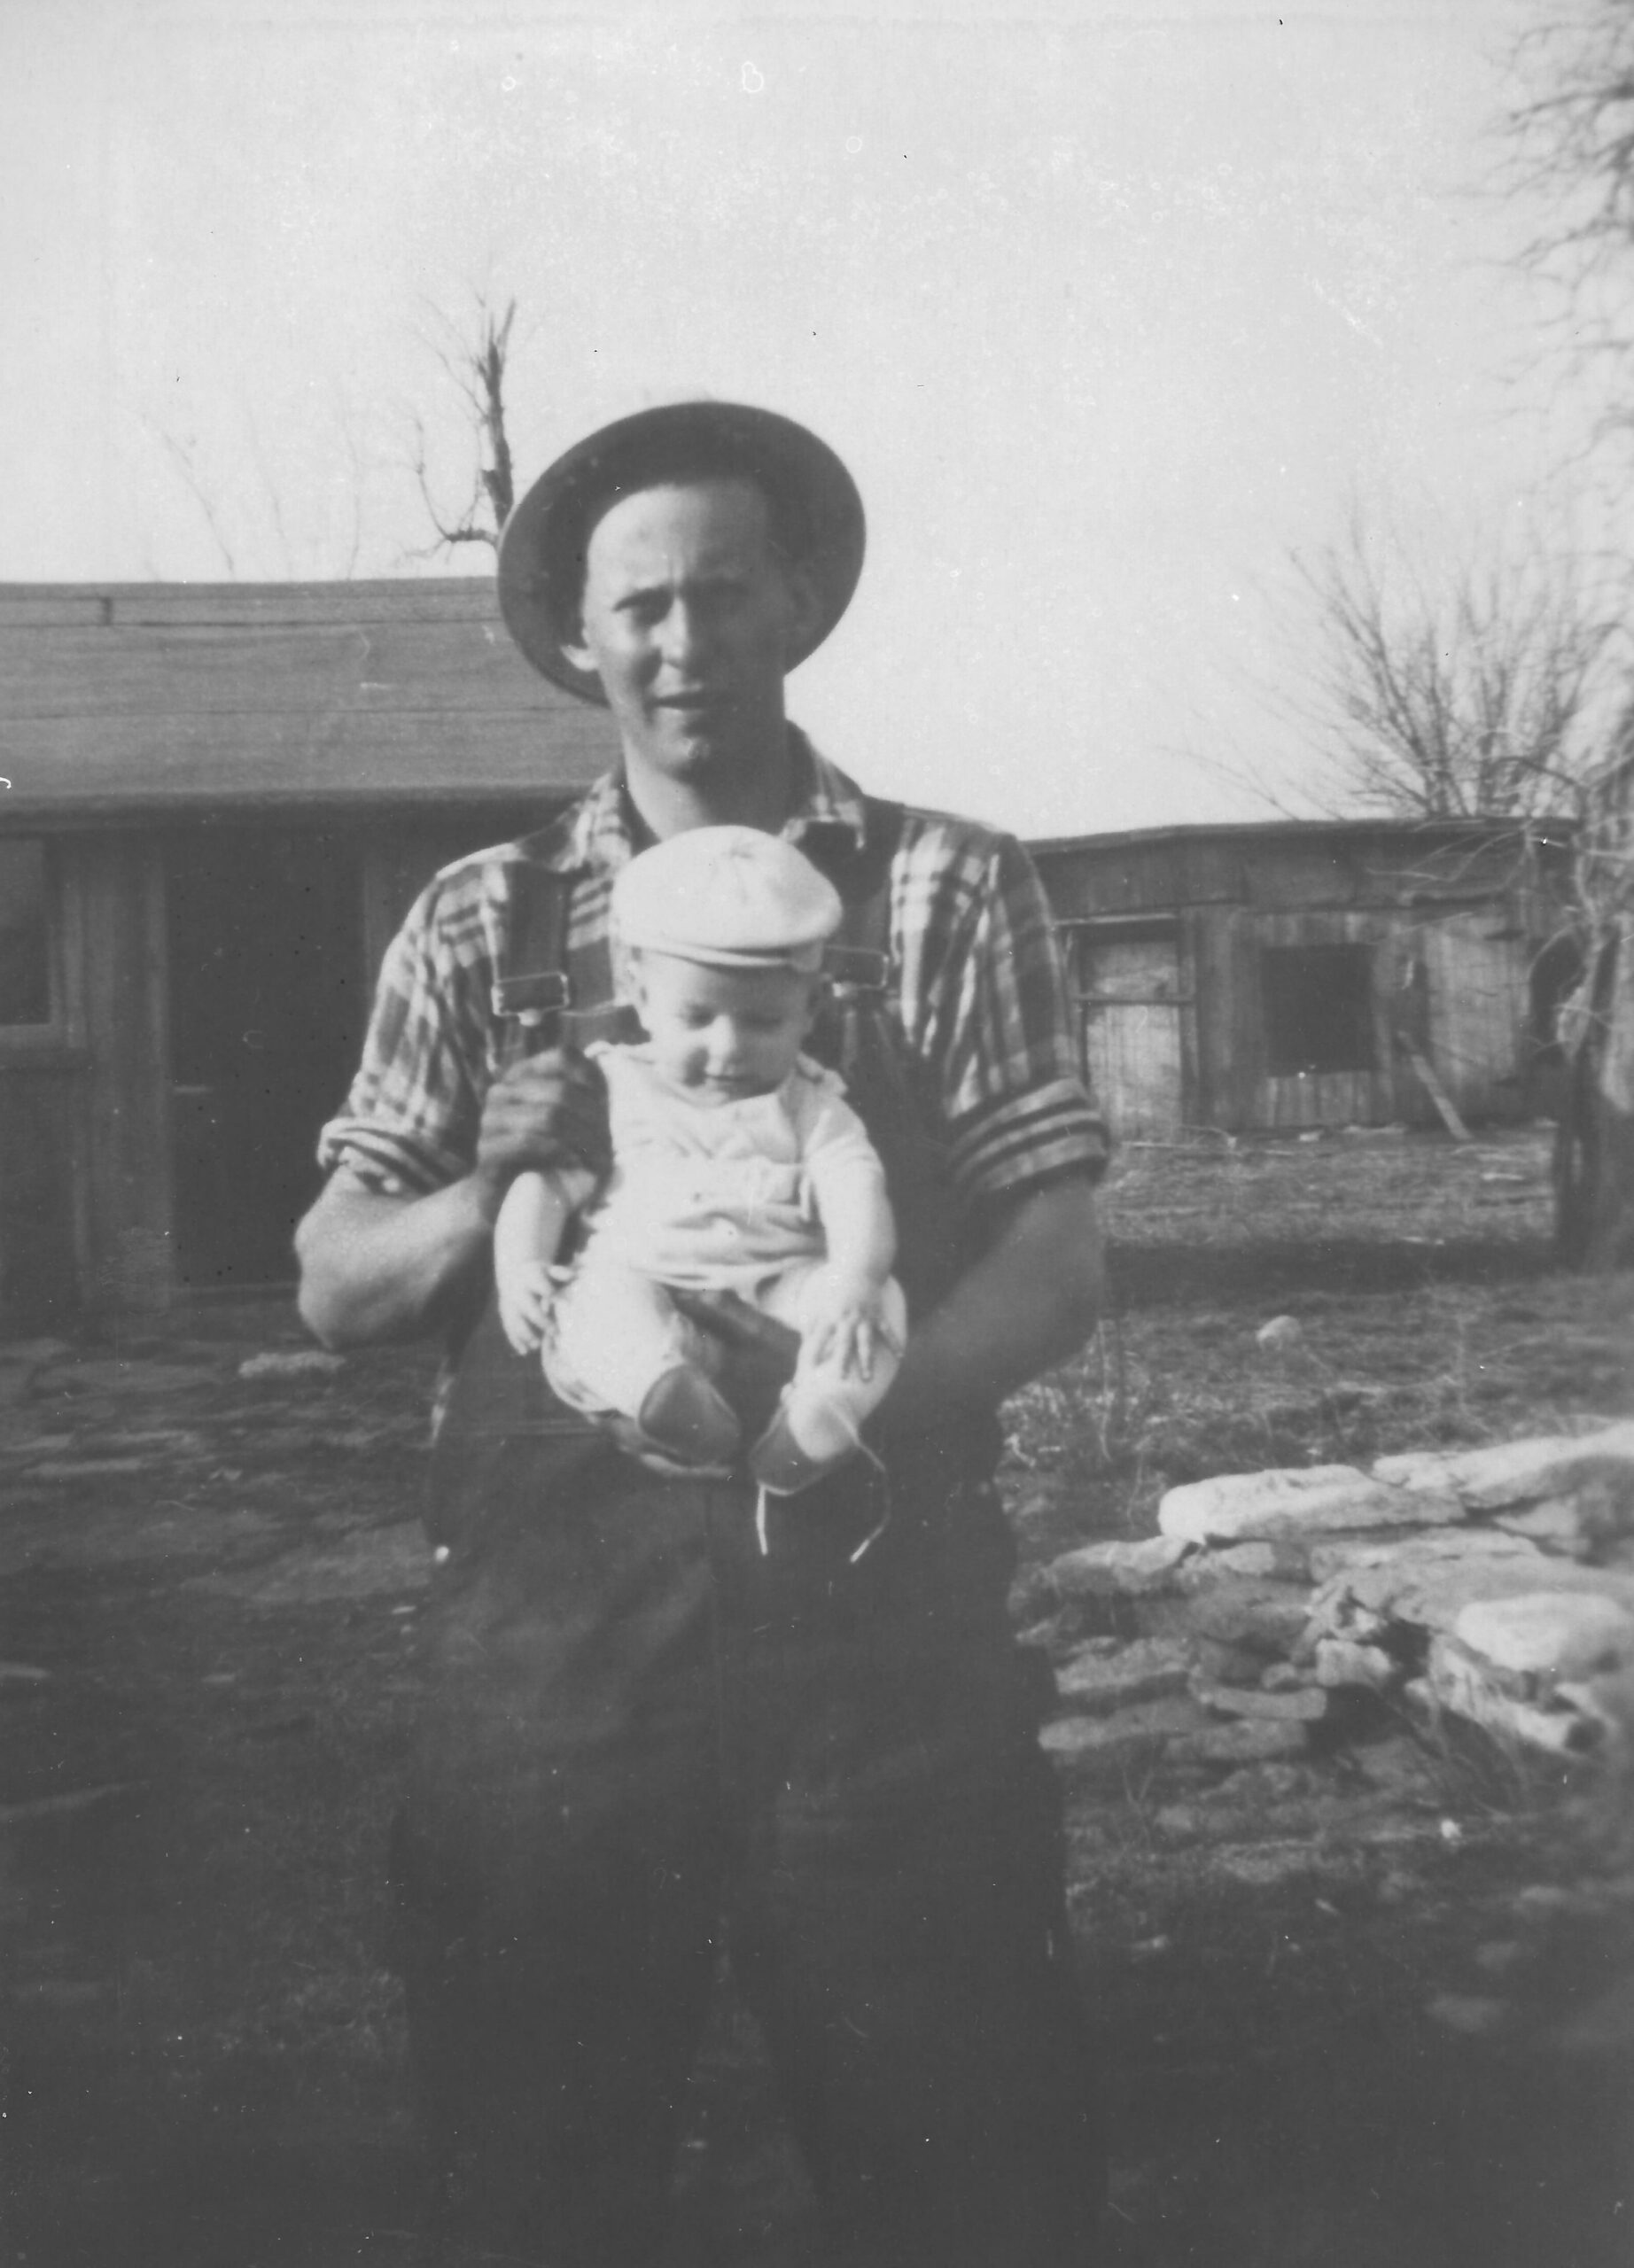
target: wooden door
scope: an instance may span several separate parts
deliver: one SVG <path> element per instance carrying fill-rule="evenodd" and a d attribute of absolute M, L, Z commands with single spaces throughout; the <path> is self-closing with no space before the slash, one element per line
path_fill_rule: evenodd
<path fill-rule="evenodd" d="M 1078 940 L 1078 990 L 1085 1065 L 1091 1085 L 1118 1139 L 1172 1139 L 1185 1121 L 1183 1015 L 1185 1006 L 1177 936 L 1109 936 L 1085 930 Z"/>

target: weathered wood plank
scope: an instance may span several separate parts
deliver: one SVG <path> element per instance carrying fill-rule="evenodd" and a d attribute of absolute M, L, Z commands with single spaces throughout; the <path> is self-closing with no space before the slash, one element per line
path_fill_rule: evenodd
<path fill-rule="evenodd" d="M 22 728 L 0 719 L 0 766 L 13 784 L 0 804 L 0 826 L 14 827 L 58 812 L 69 815 L 98 801 L 105 809 L 161 809 L 181 801 L 230 803 L 241 796 L 323 803 L 402 796 L 561 793 L 586 785 L 615 759 L 618 742 L 605 712 L 587 707 L 581 711 L 548 718 L 533 711 L 449 711 L 435 717 L 409 711 L 244 715 L 227 719 L 190 716 L 99 720 L 79 718 L 39 719 Z"/>
<path fill-rule="evenodd" d="M 62 1322 L 73 1313 L 78 1297 L 73 1235 L 72 1122 L 83 1084 L 83 1073 L 21 1065 L 14 1060 L 0 1068 L 0 1326 L 25 1333 Z"/>
<path fill-rule="evenodd" d="M 74 843 L 65 852 L 74 860 L 75 893 L 82 908 L 85 1040 L 94 1063 L 87 1085 L 87 1297 L 97 1307 L 152 1307 L 165 1304 L 171 1288 L 171 1192 L 168 1107 L 168 1034 L 165 997 L 162 878 L 158 844 L 151 839 L 130 842 L 116 836 Z"/>
<path fill-rule="evenodd" d="M 156 585 L 113 586 L 108 594 L 113 622 L 124 626 L 253 624 L 267 626 L 334 624 L 337 620 L 378 622 L 467 620 L 501 622 L 493 576 L 486 573 L 469 577 L 384 579 L 346 583 L 190 586 Z"/>
<path fill-rule="evenodd" d="M 261 711 L 327 711 L 340 707 L 426 714 L 477 705 L 555 716 L 583 707 L 529 668 L 501 626 L 489 621 L 394 620 L 263 629 L 234 625 L 139 628 L 73 625 L 40 630 L 0 625 L 0 712 L 12 726 L 31 718 L 230 716 Z"/>
<path fill-rule="evenodd" d="M 111 618 L 112 601 L 97 593 L 55 592 L 27 586 L 0 586 L 0 628 L 32 631 L 104 626 Z"/>
<path fill-rule="evenodd" d="M 338 621 L 434 620 L 501 621 L 493 579 L 486 574 L 466 577 L 429 577 L 297 584 L 43 584 L 0 582 L 0 626 L 46 627 L 82 624 L 118 624 L 123 626 L 206 625 L 331 625 Z"/>

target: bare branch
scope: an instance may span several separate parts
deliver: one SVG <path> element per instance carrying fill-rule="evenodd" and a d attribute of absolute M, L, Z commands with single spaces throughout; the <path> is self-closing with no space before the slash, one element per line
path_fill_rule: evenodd
<path fill-rule="evenodd" d="M 190 440 L 184 441 L 150 420 L 144 421 L 173 461 L 205 519 L 212 537 L 222 555 L 228 579 L 236 581 L 237 573 L 234 554 L 226 539 L 213 499 L 197 468 L 195 445 Z"/>
<path fill-rule="evenodd" d="M 1350 808 L 1427 818 L 1539 818 L 1577 814 L 1585 781 L 1599 761 L 1622 677 L 1621 610 L 1588 605 L 1570 567 L 1552 566 L 1545 555 L 1515 563 L 1495 554 L 1458 565 L 1436 586 L 1372 540 L 1354 512 L 1345 539 L 1311 559 L 1294 562 L 1309 605 L 1315 656 L 1302 710 Z"/>
<path fill-rule="evenodd" d="M 505 387 L 511 332 L 517 309 L 514 298 L 497 314 L 480 291 L 476 296 L 475 338 L 463 335 L 440 311 L 432 310 L 447 338 L 429 342 L 433 353 L 461 399 L 476 441 L 475 467 L 467 499 L 457 511 L 448 512 L 438 502 L 429 470 L 424 422 L 416 416 L 410 467 L 434 533 L 431 542 L 406 555 L 424 558 L 476 543 L 494 548 L 514 501 L 514 470 L 507 429 Z"/>

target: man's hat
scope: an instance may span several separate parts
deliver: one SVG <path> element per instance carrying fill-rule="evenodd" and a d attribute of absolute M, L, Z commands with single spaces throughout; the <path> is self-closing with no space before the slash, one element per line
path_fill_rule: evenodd
<path fill-rule="evenodd" d="M 727 968 L 785 967 L 814 974 L 821 966 L 824 948 L 843 919 L 843 904 L 836 889 L 793 844 L 782 838 L 742 826 L 717 826 L 685 830 L 642 852 L 619 869 L 612 887 L 610 911 L 613 933 L 625 947 Z"/>
<path fill-rule="evenodd" d="M 603 427 L 562 454 L 524 495 L 506 520 L 498 548 L 498 592 L 503 617 L 524 656 L 544 675 L 580 698 L 605 704 L 596 673 L 576 667 L 562 651 L 564 640 L 579 642 L 586 547 L 599 515 L 623 496 L 674 481 L 733 478 L 751 480 L 766 497 L 776 541 L 810 579 L 817 601 L 813 618 L 790 656 L 793 668 L 825 639 L 847 608 L 860 573 L 865 544 L 865 516 L 857 486 L 838 456 L 806 428 L 774 412 L 743 405 L 701 400 L 649 408 Z"/>

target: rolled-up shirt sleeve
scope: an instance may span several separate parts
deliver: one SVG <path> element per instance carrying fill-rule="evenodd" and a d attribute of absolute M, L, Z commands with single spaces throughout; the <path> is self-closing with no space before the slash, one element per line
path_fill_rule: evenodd
<path fill-rule="evenodd" d="M 440 876 L 421 895 L 385 958 L 360 1068 L 340 1113 L 323 1128 L 317 1154 L 325 1170 L 342 1168 L 368 1186 L 392 1194 L 425 1194 L 457 1180 L 471 1169 L 488 1074 L 483 973 L 455 951 L 440 916 L 444 883 Z"/>
<path fill-rule="evenodd" d="M 989 838 L 986 861 L 930 982 L 927 1050 L 937 1068 L 954 1186 L 972 1209 L 1070 1174 L 1098 1181 L 1110 1152 L 1107 1131 L 1085 1084 L 1060 952 L 1041 881 L 1023 849 L 1011 837 Z"/>

